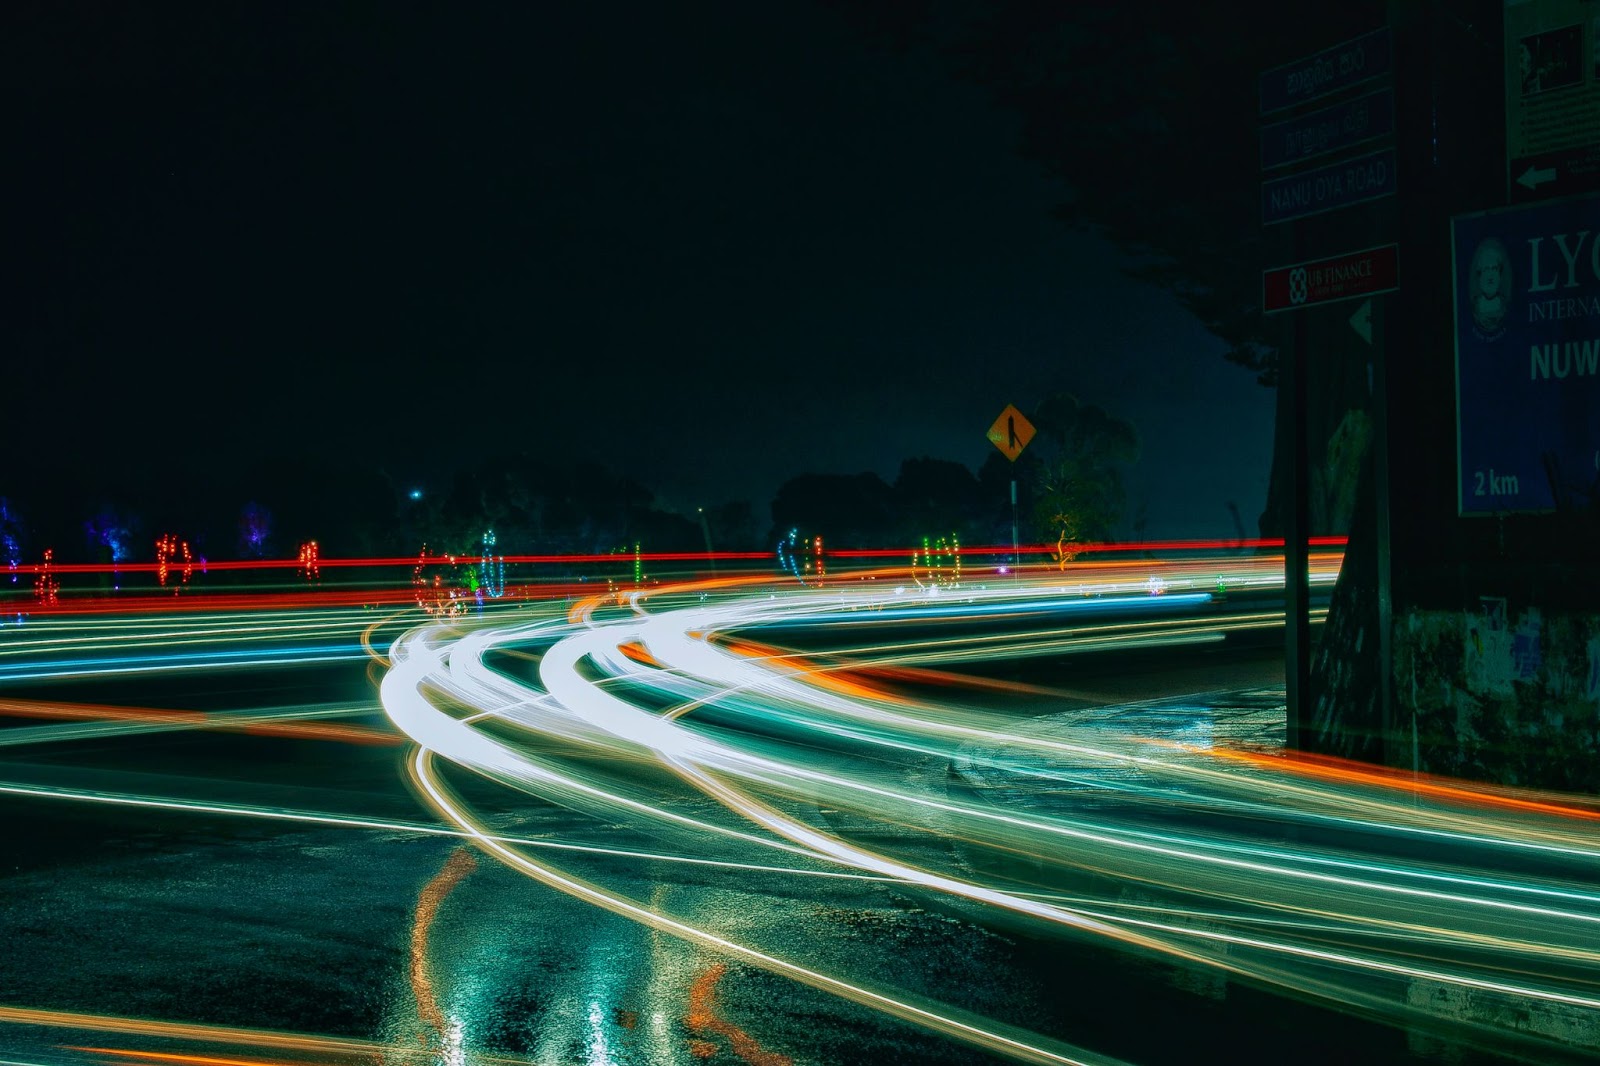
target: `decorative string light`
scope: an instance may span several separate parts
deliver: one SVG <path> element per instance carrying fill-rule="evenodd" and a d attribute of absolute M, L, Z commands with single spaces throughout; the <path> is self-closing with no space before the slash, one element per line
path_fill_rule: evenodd
<path fill-rule="evenodd" d="M 92 544 L 104 547 L 109 554 L 112 566 L 111 577 L 113 590 L 120 590 L 120 564 L 130 558 L 132 538 L 126 523 L 110 509 L 106 509 L 85 525 L 86 532 Z"/>
<path fill-rule="evenodd" d="M 917 584 L 924 589 L 951 588 L 958 586 L 961 579 L 961 558 L 958 538 L 953 533 L 949 538 L 941 537 L 935 540 L 925 536 L 920 550 L 914 550 L 912 561 L 912 575 Z"/>
<path fill-rule="evenodd" d="M 320 556 L 318 542 L 311 539 L 300 546 L 298 557 L 298 570 L 302 578 L 310 582 L 320 581 Z"/>
<path fill-rule="evenodd" d="M 505 588 L 504 579 L 504 557 L 493 553 L 497 542 L 494 532 L 490 529 L 485 531 L 482 538 L 481 571 L 481 578 L 483 590 L 489 597 L 498 599 L 504 595 Z"/>
<path fill-rule="evenodd" d="M 633 546 L 632 590 L 637 591 L 643 584 L 642 542 L 636 542 Z M 608 576 L 608 594 L 613 595 L 619 605 L 624 604 L 628 590 L 622 587 L 622 583 L 616 576 Z M 610 551 L 612 555 L 626 555 L 629 549 L 624 545 Z"/>
<path fill-rule="evenodd" d="M 413 583 L 418 606 L 434 617 L 456 617 L 465 610 L 461 592 L 456 583 L 454 573 L 456 557 L 446 554 L 430 557 L 424 542 L 413 572 Z"/>
<path fill-rule="evenodd" d="M 256 503 L 252 502 L 245 505 L 240 517 L 240 551 L 242 557 L 260 559 L 266 556 L 271 532 L 272 518 L 270 512 Z"/>
<path fill-rule="evenodd" d="M 158 538 L 156 543 L 158 583 L 163 587 L 167 586 L 169 574 L 176 570 L 176 579 L 173 586 L 174 595 L 178 594 L 189 582 L 194 571 L 195 559 L 187 542 L 168 532 Z"/>
<path fill-rule="evenodd" d="M 792 528 L 789 532 L 779 540 L 775 550 L 779 572 L 793 577 L 803 585 L 804 578 L 801 572 L 797 549 L 798 541 L 798 528 Z"/>
<path fill-rule="evenodd" d="M 779 573 L 791 576 L 802 585 L 820 585 L 825 574 L 825 566 L 823 556 L 823 540 L 820 535 L 806 540 L 801 539 L 795 527 L 777 543 L 776 551 Z"/>
<path fill-rule="evenodd" d="M 58 603 L 59 583 L 53 573 L 53 550 L 48 549 L 43 552 L 43 560 L 34 583 L 35 598 L 41 606 L 54 606 Z"/>
<path fill-rule="evenodd" d="M 3 558 L 12 584 L 16 584 L 18 580 L 21 556 L 20 521 L 6 500 L 0 498 L 0 554 Z"/>

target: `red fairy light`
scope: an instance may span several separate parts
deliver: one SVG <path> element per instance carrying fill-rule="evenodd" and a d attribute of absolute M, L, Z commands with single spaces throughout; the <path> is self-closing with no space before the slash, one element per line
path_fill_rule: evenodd
<path fill-rule="evenodd" d="M 43 554 L 43 560 L 34 583 L 34 589 L 37 602 L 44 606 L 55 606 L 58 602 L 59 582 L 53 575 L 53 549 L 46 549 Z"/>
<path fill-rule="evenodd" d="M 318 543 L 313 539 L 302 544 L 299 550 L 299 573 L 306 581 L 315 581 L 320 579 L 320 557 Z"/>
<path fill-rule="evenodd" d="M 180 539 L 171 533 L 161 535 L 156 542 L 158 584 L 166 588 L 169 574 L 176 570 L 177 578 L 173 589 L 175 596 L 190 581 L 194 567 L 194 559 L 188 542 Z"/>
<path fill-rule="evenodd" d="M 454 572 L 457 560 L 451 555 L 429 556 L 426 544 L 424 544 L 413 571 L 413 585 L 418 606 L 435 617 L 452 617 L 460 614 L 465 610 L 464 595 L 457 585 Z M 451 577 L 446 582 L 446 573 Z"/>

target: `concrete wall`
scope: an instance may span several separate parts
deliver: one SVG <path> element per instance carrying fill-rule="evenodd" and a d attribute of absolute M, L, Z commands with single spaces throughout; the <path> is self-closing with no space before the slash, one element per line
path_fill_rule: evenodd
<path fill-rule="evenodd" d="M 1508 784 L 1600 793 L 1600 615 L 1509 604 L 1505 598 L 1484 597 L 1476 610 L 1413 609 L 1396 616 L 1394 631 L 1394 682 L 1401 749 L 1413 726 L 1420 770 Z"/>

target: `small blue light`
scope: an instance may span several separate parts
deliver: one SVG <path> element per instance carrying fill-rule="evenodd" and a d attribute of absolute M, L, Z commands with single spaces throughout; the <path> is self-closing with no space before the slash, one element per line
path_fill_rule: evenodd
<path fill-rule="evenodd" d="M 423 495 L 423 491 L 419 488 L 411 489 L 408 495 L 411 500 L 420 500 Z"/>

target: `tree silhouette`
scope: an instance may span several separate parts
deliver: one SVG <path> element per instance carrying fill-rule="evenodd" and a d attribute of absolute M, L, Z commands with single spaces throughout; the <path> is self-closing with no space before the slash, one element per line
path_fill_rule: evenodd
<path fill-rule="evenodd" d="M 895 537 L 896 525 L 893 491 L 877 474 L 862 473 L 855 475 L 803 474 L 784 482 L 772 504 L 772 515 L 775 527 L 770 540 L 775 544 L 778 537 L 795 527 L 824 536 L 830 546 L 853 548 L 881 546 Z"/>
<path fill-rule="evenodd" d="M 1036 526 L 1057 544 L 1061 559 L 1069 557 L 1073 545 L 1112 539 L 1126 499 L 1120 467 L 1139 458 L 1139 441 L 1131 423 L 1066 393 L 1056 393 L 1041 403 L 1032 417 L 1038 433 L 1030 448 L 1036 485 L 1033 504 Z"/>
<path fill-rule="evenodd" d="M 902 544 L 915 545 L 929 535 L 944 535 L 955 531 L 964 542 L 972 543 L 973 535 L 981 530 L 981 490 L 978 480 L 967 466 L 958 462 L 925 457 L 904 460 L 893 486 L 893 501 L 896 513 L 898 537 Z"/>

